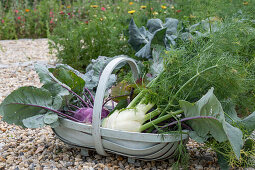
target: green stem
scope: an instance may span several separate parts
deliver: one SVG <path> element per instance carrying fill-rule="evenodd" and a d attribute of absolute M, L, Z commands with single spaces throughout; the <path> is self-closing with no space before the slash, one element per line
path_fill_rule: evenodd
<path fill-rule="evenodd" d="M 160 114 L 160 110 L 159 109 L 155 109 L 155 110 L 145 115 L 145 121 L 149 120 L 153 118 L 159 114 Z"/>
<path fill-rule="evenodd" d="M 142 90 L 130 103 L 127 107 L 127 108 L 131 108 L 136 106 L 142 99 L 144 92 L 144 90 Z M 160 78 L 163 72 L 161 72 L 158 76 L 147 84 L 147 87 L 151 87 L 159 78 L 159 76 Z"/>
<path fill-rule="evenodd" d="M 136 106 L 139 102 L 143 96 L 143 91 L 141 91 L 129 104 L 127 107 L 127 108 L 131 108 Z"/>
<path fill-rule="evenodd" d="M 213 65 L 215 66 L 212 66 L 208 68 L 205 69 L 199 73 L 198 73 L 195 75 L 184 84 L 182 86 L 176 93 L 173 98 L 174 100 L 177 96 L 181 91 L 185 86 L 186 88 L 186 84 L 187 85 L 201 74 L 205 72 L 214 68 L 218 67 L 218 65 Z"/>
<path fill-rule="evenodd" d="M 141 126 L 140 128 L 140 132 L 141 132 L 153 126 L 154 125 L 155 125 L 172 117 L 180 114 L 183 113 L 183 110 L 177 110 L 179 111 L 172 112 L 166 115 L 160 117 Z"/>
<path fill-rule="evenodd" d="M 165 109 L 163 110 L 159 116 L 159 117 L 163 116 L 170 107 L 171 106 L 173 101 L 178 95 L 182 90 L 183 89 L 191 82 L 203 73 L 214 68 L 218 67 L 218 65 L 213 65 L 215 66 L 212 66 L 203 70 L 204 71 L 199 72 L 191 78 L 184 84 L 183 84 L 172 98 L 169 102 Z"/>

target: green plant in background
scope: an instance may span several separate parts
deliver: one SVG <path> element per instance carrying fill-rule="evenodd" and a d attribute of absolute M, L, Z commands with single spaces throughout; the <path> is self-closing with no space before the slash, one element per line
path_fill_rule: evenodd
<path fill-rule="evenodd" d="M 179 20 L 184 28 L 192 25 L 210 17 L 214 17 L 223 20 L 228 16 L 239 11 L 243 11 L 242 14 L 248 16 L 250 20 L 254 19 L 254 14 L 250 11 L 254 11 L 254 1 L 235 1 L 219 0 L 211 2 L 207 0 L 203 1 L 199 0 L 189 1 L 172 1 L 160 0 L 162 1 L 154 0 L 146 1 L 142 0 L 138 1 L 114 1 L 110 0 L 98 1 L 89 1 L 85 0 L 71 1 L 65 0 L 59 1 L 55 0 L 51 1 L 47 0 L 33 1 L 24 0 L 26 1 L 1 1 L 0 8 L 0 39 L 35 38 L 49 37 L 51 41 L 51 48 L 56 50 L 59 61 L 69 64 L 78 69 L 84 70 L 91 59 L 96 58 L 100 55 L 110 56 L 109 57 L 121 54 L 126 54 L 132 57 L 136 57 L 127 42 L 128 36 L 128 24 L 133 17 L 138 26 L 146 24 L 148 19 L 157 18 L 163 21 L 167 18 L 174 18 Z"/>
<path fill-rule="evenodd" d="M 124 33 L 120 26 L 116 23 L 114 24 L 111 20 L 106 17 L 102 17 L 98 16 L 100 17 L 95 17 L 93 21 L 88 21 L 88 23 L 78 23 L 75 27 L 75 22 L 71 20 L 64 21 L 64 24 L 55 28 L 54 33 L 50 37 L 50 47 L 56 49 L 58 58 L 61 62 L 66 63 L 77 69 L 85 71 L 87 65 L 90 63 L 91 59 L 95 59 L 99 56 L 112 56 L 120 54 L 129 54 L 129 55 L 133 53 L 132 49 L 128 45 Z"/>

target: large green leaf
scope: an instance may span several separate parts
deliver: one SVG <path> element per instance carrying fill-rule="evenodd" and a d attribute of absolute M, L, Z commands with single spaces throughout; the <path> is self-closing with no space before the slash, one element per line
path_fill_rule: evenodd
<path fill-rule="evenodd" d="M 84 79 L 76 74 L 73 69 L 66 65 L 60 64 L 53 68 L 49 68 L 49 70 L 54 76 L 55 77 L 62 83 L 66 85 L 71 88 L 71 90 L 78 94 L 81 94 L 85 85 L 85 83 Z M 81 72 L 80 75 L 82 75 Z M 77 70 L 76 72 L 78 72 Z"/>
<path fill-rule="evenodd" d="M 152 55 L 153 57 L 151 61 L 150 62 L 150 72 L 152 75 L 152 77 L 148 79 L 152 80 L 157 76 L 163 71 L 164 67 L 163 58 L 164 52 L 163 47 L 159 46 L 157 46 L 155 50 L 154 48 L 152 51 Z"/>
<path fill-rule="evenodd" d="M 45 126 L 46 124 L 44 122 L 44 114 L 41 114 L 37 115 L 30 117 L 27 118 L 22 120 L 24 126 L 28 128 L 41 128 Z"/>
<path fill-rule="evenodd" d="M 128 43 L 137 51 L 139 51 L 143 45 L 147 44 L 148 42 L 149 44 L 149 37 L 153 34 L 148 33 L 144 27 L 142 27 L 139 29 L 135 23 L 133 19 L 131 19 L 129 26 L 129 38 Z"/>
<path fill-rule="evenodd" d="M 235 109 L 235 104 L 229 99 L 227 100 L 225 100 L 221 102 L 223 109 L 226 115 L 225 118 L 226 121 L 230 123 L 233 123 L 233 121 L 237 122 L 242 120 L 237 116 L 237 113 Z"/>
<path fill-rule="evenodd" d="M 236 156 L 239 160 L 240 155 L 240 151 L 243 145 L 242 137 L 243 135 L 241 130 L 235 127 L 234 127 L 227 122 L 225 121 L 224 112 L 222 108 L 221 104 L 213 93 L 214 88 L 211 88 L 200 100 L 193 104 L 186 101 L 180 101 L 180 105 L 181 107 L 184 111 L 185 117 L 204 116 L 210 116 L 215 118 L 217 119 L 205 119 L 207 118 L 189 120 L 188 123 L 196 133 L 198 135 L 203 138 L 204 138 L 208 135 L 210 135 L 216 140 L 219 142 L 224 142 L 222 141 L 230 140 L 229 141 Z"/>
<path fill-rule="evenodd" d="M 36 115 L 43 114 L 47 112 L 48 111 L 43 108 L 47 108 L 58 109 L 60 108 L 53 108 L 52 106 L 53 102 L 53 98 L 50 92 L 47 90 L 43 88 L 29 87 L 22 87 L 14 91 L 4 99 L 0 106 L 0 110 L 2 113 L 3 117 L 3 121 L 4 121 L 10 124 L 23 125 L 22 120 Z M 35 107 L 26 105 L 26 104 L 35 105 L 41 107 Z"/>
<path fill-rule="evenodd" d="M 96 87 L 97 87 L 99 80 L 103 70 L 110 61 L 117 57 L 123 56 L 125 57 L 127 56 L 121 55 L 120 56 L 116 56 L 111 58 L 103 56 L 99 56 L 97 59 L 93 59 L 86 69 L 85 80 L 86 83 L 85 86 L 86 87 L 90 90 L 92 90 Z M 115 74 L 111 74 L 111 75 L 108 81 L 107 88 L 110 88 L 116 81 L 117 77 Z M 122 67 L 124 65 L 122 64 L 115 68 L 118 69 Z"/>
<path fill-rule="evenodd" d="M 44 65 L 40 64 L 36 64 L 35 67 L 35 69 L 39 76 L 40 80 L 43 85 L 43 87 L 49 91 L 51 93 L 53 97 L 58 96 L 65 96 L 69 95 L 69 94 L 68 90 L 67 90 L 60 85 L 55 81 L 59 81 L 56 79 L 54 81 L 52 77 L 54 77 L 47 67 Z"/>
<path fill-rule="evenodd" d="M 149 32 L 153 34 L 155 31 L 159 30 L 164 28 L 163 22 L 159 19 L 149 19 L 147 22 L 146 28 L 147 27 L 149 31 Z"/>
<path fill-rule="evenodd" d="M 23 123 L 25 127 L 30 128 L 39 128 L 43 127 L 47 125 L 54 126 L 54 127 L 58 126 L 58 115 L 55 113 L 49 112 L 45 114 L 41 114 L 30 117 L 27 118 L 22 120 Z"/>
<path fill-rule="evenodd" d="M 237 116 L 237 112 L 236 112 L 234 103 L 230 100 L 226 100 L 222 102 L 222 105 L 225 112 L 226 115 L 227 113 L 226 120 L 227 122 L 232 123 L 233 123 L 233 120 L 236 123 L 241 123 L 246 129 L 250 133 L 252 133 L 255 129 L 255 112 L 254 112 L 248 116 L 243 119 L 242 119 Z"/>
<path fill-rule="evenodd" d="M 165 25 L 160 19 L 152 19 L 148 20 L 147 24 L 148 32 L 143 26 L 139 29 L 134 22 L 134 20 L 132 19 L 129 26 L 129 44 L 137 51 L 135 55 L 138 57 L 143 58 L 151 58 L 152 56 L 152 49 L 153 49 L 155 45 L 159 45 L 165 48 L 169 49 L 171 44 L 175 45 L 175 40 L 177 37 L 177 30 L 178 20 L 176 19 L 168 18 L 167 17 Z"/>
<path fill-rule="evenodd" d="M 241 121 L 241 122 L 249 132 L 253 132 L 255 129 L 255 112 L 254 112 L 242 120 Z"/>
<path fill-rule="evenodd" d="M 52 112 L 49 112 L 44 115 L 44 119 L 43 120 L 45 124 L 51 124 L 57 121 L 58 119 L 58 115 L 57 114 Z"/>
<path fill-rule="evenodd" d="M 164 41 L 166 30 L 166 28 L 161 29 L 157 30 L 156 30 L 153 35 L 152 35 L 148 41 L 148 43 L 135 54 L 137 57 L 146 58 L 151 58 L 152 54 L 152 48 L 157 46 L 158 45 L 164 46 Z"/>
<path fill-rule="evenodd" d="M 159 45 L 163 47 L 165 46 L 165 41 L 164 41 L 166 33 L 167 28 L 163 28 L 161 29 L 160 29 L 156 31 L 155 32 L 152 38 L 151 39 L 151 46 L 154 47 L 155 47 L 156 44 L 158 46 Z"/>
<path fill-rule="evenodd" d="M 175 45 L 176 43 L 175 44 L 175 40 L 177 37 L 177 28 L 179 21 L 176 19 L 170 18 L 166 18 L 166 23 L 165 21 L 164 27 L 167 28 L 166 33 L 166 41 L 167 39 L 166 44 L 167 50 L 169 49 L 171 45 Z"/>

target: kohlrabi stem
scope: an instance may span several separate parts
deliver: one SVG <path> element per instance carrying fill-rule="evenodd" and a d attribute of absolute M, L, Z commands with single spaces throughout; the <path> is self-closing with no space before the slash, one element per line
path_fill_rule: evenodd
<path fill-rule="evenodd" d="M 60 84 L 62 87 L 66 89 L 75 96 L 79 99 L 80 99 L 80 101 L 88 107 L 89 107 L 89 104 L 87 103 L 77 94 L 63 85 L 61 84 Z"/>
<path fill-rule="evenodd" d="M 81 122 L 81 121 L 71 116 L 65 114 L 61 112 L 47 107 L 36 105 L 31 104 L 17 103 L 9 103 L 11 104 L 15 104 L 24 105 L 36 107 L 51 111 L 58 114 L 59 115 L 69 118 L 69 119 L 77 122 Z"/>
<path fill-rule="evenodd" d="M 73 114 L 77 114 L 76 113 L 75 111 L 67 110 L 69 111 L 65 111 Z"/>
<path fill-rule="evenodd" d="M 156 109 L 152 111 L 151 112 L 146 114 L 145 117 L 145 121 L 149 120 L 153 118 L 159 114 L 160 114 L 160 109 Z"/>
<path fill-rule="evenodd" d="M 91 98 L 93 103 L 94 103 L 94 98 L 92 94 L 89 89 L 85 87 L 84 90 L 86 90 L 89 94 Z"/>
<path fill-rule="evenodd" d="M 85 93 L 84 91 L 83 94 L 84 96 L 88 102 L 88 105 L 92 108 L 93 108 L 93 104 L 91 102 L 89 98 Z"/>
<path fill-rule="evenodd" d="M 172 112 L 158 118 L 145 124 L 140 127 L 140 132 L 141 132 L 149 128 L 149 127 L 153 127 L 152 126 L 157 124 L 168 119 L 172 117 L 180 114 L 183 113 L 183 110 L 177 110 L 179 111 Z"/>
<path fill-rule="evenodd" d="M 174 98 L 175 100 L 176 98 L 183 89 L 191 82 L 203 73 L 207 71 L 215 68 L 219 66 L 218 65 L 214 65 L 214 66 L 209 67 L 200 72 L 199 72 L 196 74 L 185 83 L 183 84 L 171 99 L 168 104 L 165 108 L 161 113 L 159 116 L 159 117 L 163 116 L 166 112 L 171 106 L 173 102 Z"/>
<path fill-rule="evenodd" d="M 49 74 L 49 75 L 54 81 L 67 90 L 74 95 L 79 99 L 80 99 L 80 101 L 86 105 L 88 107 L 90 106 L 77 94 L 73 91 L 69 89 L 69 88 L 65 86 L 61 83 L 57 81 L 55 77 Z"/>
<path fill-rule="evenodd" d="M 172 122 L 160 128 L 164 128 L 177 124 L 179 122 L 183 122 L 188 120 L 199 119 L 213 119 L 217 120 L 217 118 L 210 116 L 196 116 L 192 117 L 189 117 L 181 119 L 182 120 Z"/>
<path fill-rule="evenodd" d="M 71 104 L 69 104 L 69 106 L 74 108 L 79 109 L 79 107 Z"/>
<path fill-rule="evenodd" d="M 113 99 L 120 97 L 125 97 L 130 95 L 128 94 L 126 95 L 122 95 L 118 96 L 110 97 L 107 99 L 106 100 L 103 104 L 103 106 L 108 102 Z"/>

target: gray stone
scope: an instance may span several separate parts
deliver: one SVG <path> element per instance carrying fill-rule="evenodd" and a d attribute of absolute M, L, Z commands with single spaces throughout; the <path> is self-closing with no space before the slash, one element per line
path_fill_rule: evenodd
<path fill-rule="evenodd" d="M 81 149 L 81 150 L 80 154 L 85 157 L 89 156 L 88 150 L 86 149 Z"/>
<path fill-rule="evenodd" d="M 128 157 L 128 163 L 134 164 L 135 163 L 135 159 L 133 158 Z"/>
<path fill-rule="evenodd" d="M 6 145 L 4 143 L 0 143 L 0 150 Z"/>

